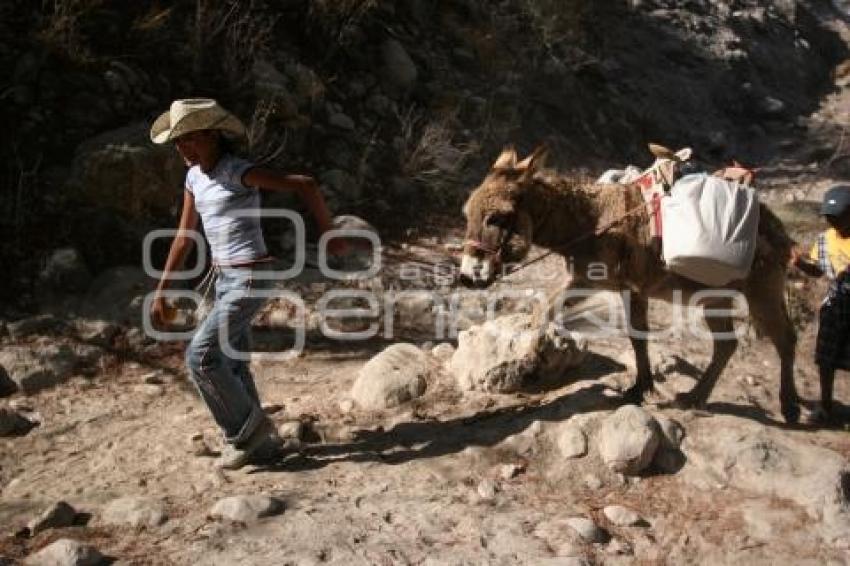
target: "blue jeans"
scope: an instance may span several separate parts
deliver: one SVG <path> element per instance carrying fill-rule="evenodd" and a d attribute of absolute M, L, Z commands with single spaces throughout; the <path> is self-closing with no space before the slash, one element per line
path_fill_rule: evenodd
<path fill-rule="evenodd" d="M 251 346 L 251 320 L 267 298 L 247 296 L 251 291 L 268 288 L 268 280 L 255 279 L 254 275 L 257 271 L 268 269 L 268 264 L 259 264 L 254 266 L 240 268 L 214 267 L 217 271 L 215 285 L 215 302 L 207 316 L 196 330 L 186 350 L 186 362 L 192 379 L 215 420 L 222 430 L 227 442 L 238 446 L 246 441 L 265 417 L 261 407 L 257 390 L 249 368 L 249 360 L 234 359 L 223 349 L 226 344 L 233 350 L 247 355 Z"/>

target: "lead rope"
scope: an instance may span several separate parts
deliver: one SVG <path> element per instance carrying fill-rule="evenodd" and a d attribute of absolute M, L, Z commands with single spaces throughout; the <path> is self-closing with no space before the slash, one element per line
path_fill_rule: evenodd
<path fill-rule="evenodd" d="M 600 236 L 619 223 L 648 206 L 646 202 L 633 208 L 599 228 L 579 236 L 563 244 L 559 244 L 548 251 L 531 260 L 521 263 L 505 274 L 510 275 L 544 259 L 550 255 L 569 248 L 582 241 L 591 237 L 596 237 Z M 651 211 L 650 216 L 654 215 L 655 211 Z"/>
<path fill-rule="evenodd" d="M 215 283 L 218 273 L 220 273 L 220 268 L 218 264 L 213 263 L 198 286 L 195 290 L 200 293 L 203 287 L 203 290 L 201 300 L 197 303 L 194 313 L 196 324 L 200 324 L 201 320 L 205 318 L 210 309 L 206 307 L 209 293 Z"/>

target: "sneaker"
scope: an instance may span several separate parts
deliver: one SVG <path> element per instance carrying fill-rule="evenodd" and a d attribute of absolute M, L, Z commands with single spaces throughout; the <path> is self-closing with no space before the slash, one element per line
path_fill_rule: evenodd
<path fill-rule="evenodd" d="M 271 453 L 276 452 L 275 446 L 280 444 L 280 440 L 272 422 L 268 419 L 264 419 L 258 426 L 250 438 L 242 446 L 229 445 L 225 446 L 218 461 L 218 468 L 229 470 L 236 470 L 246 465 L 258 462 L 268 458 Z"/>

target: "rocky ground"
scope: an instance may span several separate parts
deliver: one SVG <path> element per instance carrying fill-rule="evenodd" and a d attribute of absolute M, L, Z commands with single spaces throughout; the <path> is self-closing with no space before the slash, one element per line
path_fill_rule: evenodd
<path fill-rule="evenodd" d="M 223 473 L 213 465 L 222 440 L 185 376 L 181 342 L 156 343 L 132 328 L 146 280 L 130 267 L 101 275 L 83 297 L 57 302 L 55 314 L 7 322 L 0 362 L 20 390 L 3 401 L 0 423 L 4 438 L 0 455 L 0 556 L 36 564 L 48 553 L 62 556 L 58 564 L 85 564 L 101 555 L 125 564 L 438 564 L 777 563 L 844 564 L 850 555 L 850 438 L 844 428 L 786 427 L 778 408 L 778 361 L 770 345 L 747 332 L 705 411 L 664 409 L 664 402 L 690 386 L 709 355 L 707 341 L 659 339 L 650 346 L 657 379 L 655 394 L 643 410 L 620 406 L 619 394 L 631 381 L 631 355 L 626 337 L 569 342 L 569 369 L 527 380 L 528 368 L 501 372 L 517 380 L 487 380 L 486 365 L 522 356 L 522 342 L 498 343 L 464 333 L 458 341 L 429 339 L 430 307 L 418 295 L 399 303 L 398 332 L 392 340 L 375 339 L 354 344 L 323 339 L 311 317 L 305 354 L 288 361 L 251 363 L 269 413 L 297 453 L 263 467 Z M 424 267 L 455 252 L 462 227 L 457 222 L 415 235 L 402 247 L 388 247 L 381 285 L 385 292 L 417 287 L 400 265 L 414 258 Z M 817 398 L 817 374 L 811 360 L 814 332 L 812 309 L 819 286 L 796 279 L 789 286 L 801 327 L 796 384 L 805 400 Z M 256 323 L 257 345 L 263 350 L 289 336 L 290 310 L 273 301 Z M 811 238 L 817 220 L 806 202 L 776 191 L 767 194 L 802 239 Z M 512 276 L 498 288 L 518 290 L 556 284 L 565 269 L 550 257 L 541 268 Z M 331 286 L 312 270 L 295 285 L 311 303 Z M 804 179 L 815 191 L 831 179 L 813 167 Z M 467 297 L 459 326 L 466 329 L 479 321 Z M 821 115 L 839 117 L 843 96 L 827 100 Z M 654 304 L 653 319 L 658 326 L 669 320 L 669 306 Z M 836 398 L 848 404 L 850 385 L 839 377 Z M 521 310 L 519 300 L 501 305 L 504 312 Z M 422 277 L 425 288 L 438 289 L 432 277 Z M 68 304 L 77 305 L 75 318 L 66 317 Z M 540 274 L 559 275 L 541 283 Z M 347 330 L 363 329 L 356 320 Z"/>

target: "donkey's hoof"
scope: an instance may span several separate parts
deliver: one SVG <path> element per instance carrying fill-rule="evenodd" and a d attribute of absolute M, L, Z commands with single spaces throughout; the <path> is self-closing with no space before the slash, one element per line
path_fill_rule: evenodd
<path fill-rule="evenodd" d="M 623 400 L 625 404 L 641 405 L 644 400 L 644 396 L 645 392 L 641 388 L 635 385 L 626 390 L 623 394 Z"/>
<path fill-rule="evenodd" d="M 786 424 L 793 425 L 798 423 L 800 418 L 801 411 L 799 405 L 795 403 L 790 403 L 782 405 L 781 411 Z"/>
<path fill-rule="evenodd" d="M 678 409 L 685 410 L 701 409 L 705 408 L 706 400 L 692 392 L 685 393 L 678 393 L 672 403 L 672 406 Z"/>

